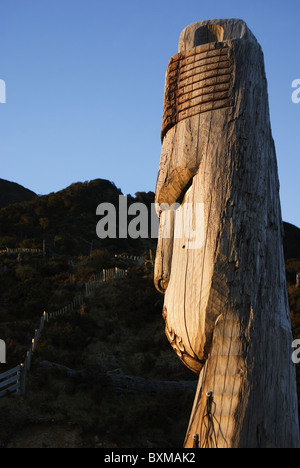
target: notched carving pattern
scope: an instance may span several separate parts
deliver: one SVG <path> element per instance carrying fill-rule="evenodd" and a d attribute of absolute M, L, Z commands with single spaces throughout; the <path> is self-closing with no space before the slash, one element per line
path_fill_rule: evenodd
<path fill-rule="evenodd" d="M 192 51 L 177 54 L 171 58 L 167 71 L 163 118 L 162 132 L 161 134 L 162 140 L 170 128 L 186 118 L 205 112 L 221 108 L 232 106 L 232 64 L 231 51 L 226 43 L 218 42 L 195 47 Z"/>

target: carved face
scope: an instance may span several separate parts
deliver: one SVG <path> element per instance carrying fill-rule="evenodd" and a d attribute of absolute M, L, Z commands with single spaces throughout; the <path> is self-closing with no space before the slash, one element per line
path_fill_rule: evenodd
<path fill-rule="evenodd" d="M 163 315 L 166 322 L 166 334 L 174 349 L 178 355 L 189 368 L 196 372 L 200 372 L 207 355 L 207 340 L 210 340 L 216 316 L 211 308 L 210 299 L 212 283 L 216 232 L 212 237 L 213 228 L 207 236 L 207 228 L 210 223 L 213 209 L 213 204 L 205 192 L 205 186 L 202 179 L 204 167 L 201 163 L 198 173 L 189 181 L 190 187 L 180 193 L 179 199 L 183 199 L 178 209 L 165 210 L 161 214 L 161 228 L 156 261 L 155 280 L 158 289 L 165 294 L 164 308 Z"/>
<path fill-rule="evenodd" d="M 222 296 L 228 294 L 228 285 L 220 268 L 221 263 L 226 263 L 231 252 L 227 241 L 228 252 L 218 253 L 218 263 L 216 257 L 220 238 L 224 236 L 220 231 L 220 223 L 228 215 L 232 181 L 232 171 L 229 154 L 231 150 L 229 123 L 233 120 L 234 104 L 234 51 L 230 39 L 240 39 L 245 33 L 242 21 L 231 25 L 214 24 L 207 26 L 203 23 L 192 25 L 182 32 L 179 45 L 180 52 L 170 60 L 166 80 L 162 135 L 163 143 L 156 192 L 156 201 L 160 206 L 160 230 L 155 269 L 155 283 L 158 290 L 165 294 L 164 310 L 163 315 L 166 322 L 166 334 L 177 354 L 189 368 L 198 373 L 204 365 L 210 349 L 215 321 L 221 313 Z M 230 238 L 230 232 L 226 232 L 225 237 Z M 225 228 L 230 230 L 230 223 Z"/>

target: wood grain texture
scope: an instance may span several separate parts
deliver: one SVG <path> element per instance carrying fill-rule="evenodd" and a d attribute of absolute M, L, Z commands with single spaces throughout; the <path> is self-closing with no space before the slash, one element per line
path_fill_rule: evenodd
<path fill-rule="evenodd" d="M 163 315 L 166 323 L 166 334 L 177 355 L 190 369 L 199 374 L 199 383 L 185 442 L 185 447 L 206 447 L 299 447 L 298 413 L 294 366 L 291 359 L 292 337 L 287 296 L 282 240 L 282 224 L 276 156 L 271 132 L 266 81 L 263 56 L 260 46 L 244 22 L 237 20 L 219 20 L 193 24 L 185 29 L 180 38 L 179 53 L 170 61 L 166 84 L 166 98 L 162 132 L 163 142 L 156 191 L 156 202 L 170 205 L 179 201 L 181 206 L 174 209 L 173 230 L 168 240 L 159 240 L 156 261 L 156 283 L 162 278 L 168 278 L 162 289 L 165 294 Z M 183 229 L 182 236 L 176 236 L 176 216 L 180 217 L 184 206 L 191 206 L 194 214 L 188 229 Z M 204 240 L 199 248 L 190 248 L 192 235 L 203 230 Z M 202 66 L 215 65 L 215 57 L 219 57 L 218 73 L 214 76 L 207 75 L 215 70 L 203 70 Z M 203 206 L 202 226 L 197 224 L 196 214 L 199 206 Z M 162 225 L 165 215 L 163 208 L 160 212 Z M 205 65 L 206 53 L 210 61 Z M 213 38 L 214 42 L 202 43 Z"/>

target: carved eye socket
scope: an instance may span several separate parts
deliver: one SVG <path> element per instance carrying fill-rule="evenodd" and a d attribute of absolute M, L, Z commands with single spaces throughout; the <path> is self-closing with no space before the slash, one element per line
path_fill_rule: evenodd
<path fill-rule="evenodd" d="M 195 32 L 194 41 L 194 47 L 205 44 L 215 42 L 219 42 L 223 41 L 224 33 L 224 28 L 216 24 L 210 24 L 212 25 L 203 26 L 199 27 Z"/>

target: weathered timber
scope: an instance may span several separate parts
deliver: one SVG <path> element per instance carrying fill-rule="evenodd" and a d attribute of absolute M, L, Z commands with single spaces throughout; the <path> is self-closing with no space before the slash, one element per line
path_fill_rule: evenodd
<path fill-rule="evenodd" d="M 109 388 L 115 393 L 122 394 L 135 394 L 144 393 L 149 394 L 165 392 L 171 392 L 177 390 L 185 392 L 186 391 L 195 391 L 197 387 L 197 381 L 164 381 L 148 380 L 140 377 L 124 375 L 122 372 L 109 371 L 105 373 L 98 373 L 92 374 L 85 370 L 74 370 L 59 364 L 47 361 L 40 361 L 40 371 L 47 371 L 50 369 L 56 369 L 65 377 L 81 381 L 82 382 L 97 381 Z"/>
<path fill-rule="evenodd" d="M 149 380 L 139 377 L 127 376 L 122 374 L 116 373 L 112 373 L 108 372 L 106 375 L 106 379 L 108 379 L 109 384 L 112 388 L 114 392 L 118 393 L 129 394 L 148 393 L 152 394 L 154 393 L 171 392 L 177 390 L 185 392 L 186 391 L 195 391 L 198 384 L 194 381 L 161 381 Z"/>
<path fill-rule="evenodd" d="M 293 341 L 289 316 L 282 242 L 283 235 L 276 156 L 271 131 L 266 78 L 261 47 L 245 23 L 239 20 L 214 20 L 192 24 L 181 33 L 179 44 L 179 53 L 172 57 L 167 70 L 162 131 L 162 149 L 156 191 L 156 201 L 159 205 L 160 229 L 155 268 L 155 284 L 165 295 L 163 314 L 166 324 L 166 334 L 177 355 L 190 369 L 199 374 L 198 388 L 184 445 L 188 447 L 299 447 L 298 409 L 294 366 L 291 359 Z M 162 238 L 169 228 L 169 238 Z"/>

